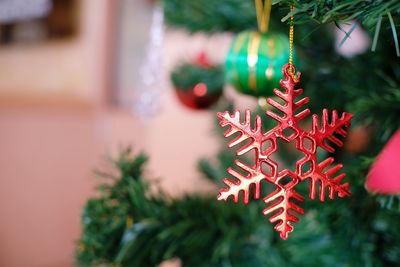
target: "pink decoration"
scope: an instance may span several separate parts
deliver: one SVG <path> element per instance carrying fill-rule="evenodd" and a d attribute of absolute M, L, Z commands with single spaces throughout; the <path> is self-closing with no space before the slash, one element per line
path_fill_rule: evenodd
<path fill-rule="evenodd" d="M 369 172 L 366 183 L 366 187 L 368 191 L 380 193 L 385 194 L 400 194 L 400 130 L 398 130 L 390 139 L 378 156 L 375 161 Z"/>

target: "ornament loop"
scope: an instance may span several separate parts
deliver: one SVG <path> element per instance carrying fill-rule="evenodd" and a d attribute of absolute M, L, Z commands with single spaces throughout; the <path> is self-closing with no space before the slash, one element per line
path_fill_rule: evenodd
<path fill-rule="evenodd" d="M 272 0 L 265 0 L 265 1 L 264 5 L 262 0 L 255 0 L 256 13 L 259 31 L 263 33 L 264 33 L 268 32 L 270 17 L 271 8 L 272 4 Z"/>
<path fill-rule="evenodd" d="M 296 75 L 296 70 L 293 64 L 289 63 L 284 66 L 284 73 L 292 79 L 294 83 L 298 83 L 300 80 L 300 73 L 297 73 Z"/>

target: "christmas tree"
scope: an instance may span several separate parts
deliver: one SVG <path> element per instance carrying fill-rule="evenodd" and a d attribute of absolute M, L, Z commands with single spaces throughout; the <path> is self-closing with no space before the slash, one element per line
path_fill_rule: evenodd
<path fill-rule="evenodd" d="M 120 266 L 155 266 L 168 259 L 179 258 L 183 266 L 356 266 L 400 266 L 400 192 L 385 192 L 384 186 L 366 189 L 367 178 L 383 151 L 389 151 L 388 146 L 393 146 L 400 123 L 400 63 L 397 33 L 399 23 L 400 3 L 394 0 L 382 1 L 274 1 L 269 30 L 286 33 L 291 14 L 294 18 L 297 67 L 302 71 L 301 84 L 305 95 L 312 99 L 308 105 L 313 112 L 321 113 L 323 108 L 352 112 L 354 115 L 347 142 L 342 150 L 320 152 L 322 159 L 333 155 L 337 161 L 343 163 L 352 196 L 347 198 L 330 200 L 325 204 L 315 201 L 305 201 L 301 206 L 307 211 L 296 225 L 296 229 L 286 241 L 281 240 L 261 213 L 266 206 L 260 201 L 252 201 L 247 206 L 216 201 L 216 194 L 204 195 L 188 195 L 178 199 L 173 198 L 158 190 L 149 190 L 150 185 L 142 178 L 142 169 L 147 159 L 145 155 L 126 150 L 112 164 L 119 172 L 106 171 L 99 174 L 112 180 L 99 186 L 100 196 L 89 200 L 84 209 L 82 220 L 83 234 L 78 242 L 76 255 L 78 263 L 83 266 L 106 264 Z M 167 23 L 172 26 L 184 28 L 192 32 L 203 31 L 211 33 L 221 31 L 239 32 L 258 28 L 254 2 L 238 0 L 210 1 L 200 0 L 165 0 L 163 5 Z M 357 26 L 370 35 L 373 52 L 367 51 L 351 57 L 346 57 L 337 53 L 332 28 L 342 29 L 347 23 L 350 27 L 341 43 L 348 42 Z M 221 150 L 215 159 L 201 159 L 198 166 L 204 177 L 222 187 L 227 168 L 234 165 L 235 156 L 223 143 L 221 137 Z M 284 143 L 280 152 L 280 158 L 286 166 L 292 166 L 298 159 L 295 151 Z M 263 133 L 273 127 L 271 120 L 265 119 L 265 109 L 259 108 L 252 112 L 261 116 Z M 295 190 L 305 196 L 309 190 L 307 183 L 300 183 Z M 217 110 L 234 111 L 234 103 L 221 103 Z M 271 184 L 261 188 L 263 195 L 268 195 L 276 188 Z M 398 148 L 388 156 L 400 159 L 400 153 Z M 249 165 L 253 159 L 244 156 L 241 161 Z M 392 169 L 395 174 L 398 166 L 378 165 Z M 383 185 L 387 177 L 382 174 L 378 177 Z"/>

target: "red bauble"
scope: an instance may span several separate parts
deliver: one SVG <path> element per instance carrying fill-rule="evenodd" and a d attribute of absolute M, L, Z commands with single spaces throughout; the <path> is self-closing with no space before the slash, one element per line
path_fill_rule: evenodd
<path fill-rule="evenodd" d="M 224 73 L 221 66 L 213 66 L 209 61 L 205 52 L 203 51 L 198 54 L 194 63 L 190 64 L 183 64 L 172 73 L 172 81 L 175 87 L 175 90 L 178 98 L 183 105 L 189 108 L 196 110 L 206 109 L 208 108 L 217 102 L 223 93 L 224 77 Z"/>
<path fill-rule="evenodd" d="M 293 73 L 290 73 L 291 66 L 287 63 L 282 69 L 285 79 L 279 82 L 284 91 L 274 89 L 274 94 L 280 98 L 279 102 L 271 98 L 266 99 L 268 103 L 280 111 L 283 117 L 269 110 L 265 111 L 267 115 L 278 122 L 277 126 L 265 133 L 262 132 L 262 122 L 260 117 L 256 116 L 254 125 L 251 121 L 250 111 L 246 110 L 243 123 L 239 111 L 231 115 L 227 112 L 217 113 L 221 127 L 228 126 L 230 127 L 223 135 L 228 138 L 236 133 L 240 133 L 236 138 L 228 142 L 229 148 L 239 145 L 236 154 L 239 156 L 255 150 L 255 163 L 250 166 L 238 160 L 234 161 L 240 172 L 230 167 L 227 172 L 233 176 L 233 180 L 225 178 L 224 182 L 228 187 L 221 190 L 218 196 L 218 200 L 226 200 L 231 196 L 236 203 L 241 197 L 246 205 L 249 201 L 250 187 L 254 187 L 254 198 L 259 199 L 261 193 L 260 188 L 262 182 L 267 182 L 272 184 L 276 187 L 275 191 L 264 197 L 263 201 L 269 206 L 263 211 L 264 215 L 274 215 L 269 219 L 271 223 L 276 223 L 275 229 L 279 232 L 282 239 L 287 239 L 289 233 L 293 231 L 292 222 L 299 222 L 296 214 L 303 214 L 304 210 L 299 205 L 305 198 L 295 190 L 296 185 L 306 180 L 310 180 L 310 198 L 314 200 L 318 194 L 321 202 L 328 196 L 331 200 L 337 195 L 341 197 L 351 196 L 348 183 L 341 183 L 346 174 L 335 174 L 342 168 L 342 164 L 333 165 L 334 158 L 330 157 L 320 162 L 317 161 L 317 148 L 319 147 L 331 153 L 336 150 L 327 141 L 340 147 L 344 143 L 336 136 L 346 136 L 345 128 L 349 126 L 352 115 L 344 112 L 341 116 L 334 110 L 330 120 L 327 109 L 323 109 L 321 124 L 317 115 L 312 115 L 312 127 L 310 131 L 304 130 L 299 122 L 310 114 L 310 109 L 299 110 L 310 100 L 306 97 L 296 101 L 302 93 L 303 89 L 295 89 L 295 85 L 299 82 L 300 72 L 295 78 L 293 65 Z M 279 150 L 277 139 L 281 139 L 286 142 L 295 142 L 297 150 L 303 154 L 302 158 L 296 162 L 295 170 L 285 168 L 271 158 L 272 154 Z"/>
<path fill-rule="evenodd" d="M 400 194 L 400 131 L 399 129 L 390 139 L 383 149 L 377 157 L 369 172 L 366 182 L 366 187 L 369 191 L 384 194 Z"/>
<path fill-rule="evenodd" d="M 187 107 L 196 110 L 207 109 L 218 101 L 222 94 L 222 90 L 217 92 L 211 93 L 209 91 L 206 84 L 202 83 L 198 83 L 192 88 L 183 90 L 179 88 L 175 89 L 177 96 L 181 103 Z"/>

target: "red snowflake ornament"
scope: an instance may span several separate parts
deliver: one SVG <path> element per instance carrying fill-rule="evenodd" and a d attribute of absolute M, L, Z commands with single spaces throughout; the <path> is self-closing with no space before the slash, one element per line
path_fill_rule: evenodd
<path fill-rule="evenodd" d="M 238 111 L 231 115 L 227 112 L 217 114 L 221 127 L 230 126 L 224 134 L 225 138 L 239 132 L 238 137 L 228 143 L 229 148 L 239 146 L 235 154 L 239 156 L 247 153 L 251 150 L 255 149 L 255 165 L 249 166 L 239 160 L 235 161 L 236 166 L 247 174 L 246 176 L 231 168 L 227 170 L 236 180 L 223 179 L 227 187 L 219 191 L 218 200 L 226 200 L 231 196 L 235 203 L 239 201 L 241 191 L 244 204 L 249 203 L 250 187 L 254 186 L 254 199 L 260 198 L 261 181 L 266 181 L 276 186 L 276 190 L 262 199 L 269 206 L 263 211 L 264 215 L 274 215 L 268 220 L 275 224 L 275 228 L 280 234 L 281 238 L 286 240 L 289 233 L 293 231 L 292 222 L 298 222 L 298 218 L 294 212 L 301 215 L 305 211 L 293 201 L 302 202 L 305 198 L 294 190 L 296 185 L 305 180 L 310 179 L 310 197 L 313 201 L 319 192 L 319 199 L 323 202 L 326 197 L 327 188 L 329 198 L 333 199 L 336 194 L 340 197 L 350 196 L 349 183 L 342 183 L 345 173 L 334 175 L 342 168 L 343 164 L 331 165 L 334 161 L 332 156 L 319 163 L 317 161 L 317 146 L 331 153 L 336 150 L 327 141 L 340 147 L 344 143 L 336 136 L 346 136 L 345 128 L 349 126 L 352 114 L 344 112 L 340 117 L 335 109 L 332 113 L 332 118 L 329 123 L 328 111 L 324 108 L 320 127 L 318 115 L 313 114 L 312 119 L 312 127 L 310 131 L 305 131 L 297 124 L 311 113 L 308 108 L 299 112 L 299 109 L 309 102 L 308 96 L 297 101 L 295 99 L 301 95 L 303 90 L 294 88 L 300 79 L 300 72 L 297 73 L 297 78 L 289 73 L 290 65 L 286 64 L 282 69 L 285 79 L 279 82 L 284 92 L 274 88 L 274 94 L 283 100 L 286 104 L 281 104 L 271 98 L 266 99 L 268 103 L 283 113 L 283 117 L 267 109 L 266 114 L 278 122 L 277 126 L 265 133 L 262 132 L 262 122 L 258 115 L 255 119 L 255 128 L 252 127 L 250 110 L 246 110 L 244 122 L 240 122 L 240 112 Z M 277 141 L 278 137 L 286 142 L 295 142 L 297 150 L 303 153 L 304 157 L 297 161 L 295 170 L 284 169 L 278 172 L 278 163 L 269 157 L 277 150 Z"/>

